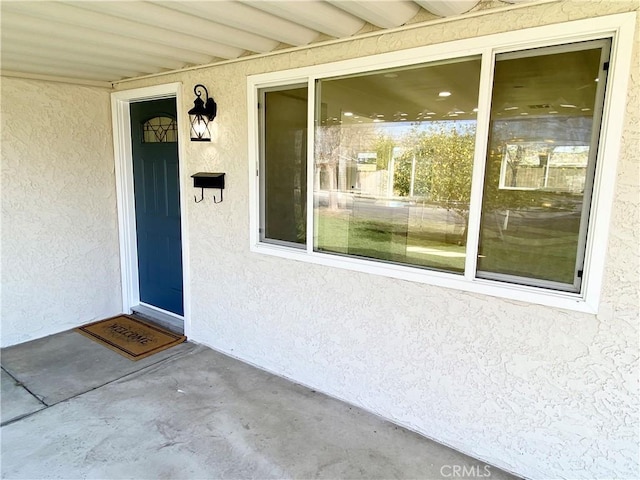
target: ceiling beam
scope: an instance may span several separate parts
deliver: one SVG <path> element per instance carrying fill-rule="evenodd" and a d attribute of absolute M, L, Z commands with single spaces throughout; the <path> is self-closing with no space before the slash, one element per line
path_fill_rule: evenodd
<path fill-rule="evenodd" d="M 7 71 L 21 72 L 34 74 L 47 75 L 62 77 L 74 78 L 84 80 L 95 80 L 110 83 L 124 78 L 123 76 L 113 75 L 102 73 L 89 72 L 76 68 L 71 68 L 47 66 L 25 62 L 20 63 L 8 62 L 3 61 L 2 72 Z"/>
<path fill-rule="evenodd" d="M 109 89 L 114 88 L 111 82 L 91 80 L 86 80 L 62 76 L 31 73 L 6 70 L 1 70 L 0 75 L 3 77 L 26 79 L 69 84 L 95 87 Z"/>
<path fill-rule="evenodd" d="M 30 67 L 39 65 L 44 67 L 57 68 L 64 70 L 74 70 L 78 72 L 85 72 L 88 74 L 99 74 L 102 80 L 109 81 L 115 78 L 138 76 L 146 73 L 132 66 L 126 67 L 120 67 L 90 64 L 79 64 L 73 60 L 66 60 L 58 58 L 52 58 L 39 55 L 31 55 L 27 56 L 17 53 L 8 53 L 3 52 L 1 62 L 2 68 L 17 71 L 31 71 Z M 84 74 L 79 77 L 84 78 Z"/>
<path fill-rule="evenodd" d="M 95 59 L 125 63 L 134 63 L 142 69 L 149 68 L 151 73 L 159 68 L 174 70 L 184 67 L 184 62 L 163 57 L 126 51 L 120 48 L 115 48 L 109 45 L 96 45 L 89 43 L 57 38 L 44 37 L 30 34 L 21 31 L 13 30 L 11 26 L 4 26 L 2 32 L 3 52 L 21 52 L 27 55 L 31 51 L 40 53 L 50 57 L 60 56 L 64 58 L 72 57 L 76 60 L 84 62 Z"/>
<path fill-rule="evenodd" d="M 351 36 L 364 27 L 365 21 L 331 5 L 321 0 L 293 1 L 249 0 L 240 0 L 244 3 L 258 9 L 299 24 L 327 35 L 339 38 Z"/>
<path fill-rule="evenodd" d="M 459 15 L 468 11 L 475 7 L 479 2 L 481 0 L 414 0 L 416 3 L 432 13 L 439 16 L 444 17 Z"/>
<path fill-rule="evenodd" d="M 2 24 L 3 30 L 7 28 L 16 29 L 41 38 L 61 38 L 80 43 L 91 44 L 100 47 L 106 46 L 110 48 L 121 49 L 125 52 L 137 52 L 143 54 L 156 55 L 160 54 L 164 57 L 193 64 L 203 64 L 211 62 L 211 56 L 183 49 L 142 40 L 133 41 L 129 38 L 110 33 L 96 31 L 89 28 L 78 26 L 67 28 L 59 23 L 15 13 L 6 10 L 7 3 L 2 3 Z"/>
<path fill-rule="evenodd" d="M 79 54 L 69 55 L 59 51 L 39 47 L 35 48 L 31 46 L 17 44 L 7 48 L 3 48 L 2 56 L 0 59 L 0 63 L 4 63 L 4 61 L 9 59 L 16 60 L 25 59 L 45 65 L 66 65 L 71 67 L 79 64 L 88 69 L 93 68 L 117 73 L 128 76 L 127 72 L 140 72 L 143 74 L 148 74 L 157 71 L 157 67 L 143 66 L 134 62 L 126 62 L 121 60 L 107 59 L 85 54 Z"/>
<path fill-rule="evenodd" d="M 347 0 L 326 0 L 331 4 L 380 28 L 394 28 L 403 25 L 420 11 L 420 6 L 410 1 L 397 0 L 395 1 L 385 1 Z"/>
<path fill-rule="evenodd" d="M 223 45 L 193 36 L 171 31 L 164 28 L 141 24 L 136 21 L 124 19 L 102 14 L 60 3 L 54 5 L 50 2 L 3 2 L 3 11 L 15 12 L 30 16 L 77 27 L 85 27 L 94 31 L 99 31 L 138 40 L 149 41 L 158 45 L 157 50 L 161 49 L 165 46 L 170 46 L 227 59 L 236 58 L 244 53 L 244 50 L 227 45 Z"/>
<path fill-rule="evenodd" d="M 319 36 L 319 32 L 296 23 L 235 1 L 222 0 L 213 2 L 171 1 L 163 1 L 153 2 L 168 8 L 187 13 L 197 12 L 198 16 L 214 22 L 220 22 L 232 27 L 253 32 L 264 37 L 273 39 L 286 44 L 294 46 L 306 45 L 312 42 Z"/>
<path fill-rule="evenodd" d="M 238 49 L 264 53 L 272 50 L 278 46 L 279 42 L 256 34 L 211 21 L 191 14 L 169 9 L 155 3 L 138 1 L 116 2 L 109 1 L 91 2 L 66 2 L 66 3 L 85 10 L 107 15 L 127 21 L 134 19 L 136 23 L 150 26 L 157 28 L 165 29 L 173 34 L 185 34 L 205 41 L 227 46 Z M 234 58 L 242 53 L 241 53 L 228 58 Z"/>

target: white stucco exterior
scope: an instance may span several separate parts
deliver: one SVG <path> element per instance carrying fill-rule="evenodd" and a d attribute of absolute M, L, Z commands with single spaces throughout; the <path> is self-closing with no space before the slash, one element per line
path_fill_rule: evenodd
<path fill-rule="evenodd" d="M 251 253 L 249 249 L 246 75 L 287 69 L 464 38 L 638 9 L 636 2 L 563 2 L 534 6 L 426 26 L 410 30 L 123 84 L 118 89 L 181 81 L 185 103 L 195 83 L 206 84 L 220 106 L 212 144 L 183 143 L 188 174 L 200 171 L 227 172 L 227 185 L 224 203 L 189 203 L 187 211 L 191 262 L 191 337 L 224 352 L 367 409 L 467 453 L 524 476 L 534 478 L 637 478 L 640 474 L 638 458 L 638 376 L 639 166 L 640 87 L 637 30 L 631 80 L 625 117 L 622 152 L 618 161 L 618 175 L 607 255 L 600 309 L 596 315 L 551 308 Z M 193 191 L 188 178 L 182 179 L 187 194 Z"/>
<path fill-rule="evenodd" d="M 627 104 L 620 158 L 605 158 L 618 164 L 615 193 L 599 313 L 581 313 L 253 253 L 249 249 L 249 197 L 247 76 L 548 24 L 638 10 L 637 1 L 563 1 L 489 13 L 366 38 L 119 84 L 120 90 L 182 81 L 184 103 L 189 105 L 195 83 L 206 84 L 219 106 L 212 143 L 192 143 L 182 134 L 183 191 L 189 200 L 194 192 L 189 175 L 201 171 L 227 172 L 223 204 L 187 202 L 185 239 L 190 257 L 189 334 L 191 339 L 361 407 L 478 458 L 528 478 L 640 478 L 638 389 L 640 270 L 640 64 L 637 25 Z M 103 90 L 3 78 L 2 89 L 2 338 L 3 346 L 56 332 L 119 310 L 121 301 L 113 162 L 107 92 Z M 23 129 L 34 108 L 44 106 L 50 120 L 37 131 Z M 179 120 L 188 122 L 185 110 Z"/>
<path fill-rule="evenodd" d="M 72 328 L 87 322 L 120 312 L 121 306 L 114 166 L 108 90 L 89 87 L 3 77 L 1 87 L 2 143 L 2 346 L 12 345 Z"/>

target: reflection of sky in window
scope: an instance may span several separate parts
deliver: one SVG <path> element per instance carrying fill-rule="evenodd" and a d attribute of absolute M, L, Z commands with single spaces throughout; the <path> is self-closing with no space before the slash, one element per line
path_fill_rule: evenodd
<path fill-rule="evenodd" d="M 564 166 L 568 167 L 571 166 L 586 167 L 588 162 L 589 150 L 589 146 L 557 146 L 552 150 L 549 160 L 549 165 L 560 166 Z"/>
<path fill-rule="evenodd" d="M 492 144 L 497 145 L 504 143 L 527 142 L 543 142 L 552 143 L 558 146 L 585 146 L 591 142 L 592 117 L 547 117 L 500 120 L 496 120 L 492 122 L 491 136 Z"/>
<path fill-rule="evenodd" d="M 440 121 L 426 121 L 420 122 L 416 121 L 410 122 L 388 122 L 372 124 L 363 124 L 343 125 L 343 127 L 354 128 L 370 128 L 374 127 L 377 133 L 399 139 L 411 133 L 451 133 L 455 131 L 459 133 L 468 133 L 475 130 L 476 120 L 444 120 Z"/>
<path fill-rule="evenodd" d="M 553 153 L 560 153 L 579 154 L 583 153 L 584 154 L 588 154 L 589 146 L 558 146 L 553 149 Z"/>

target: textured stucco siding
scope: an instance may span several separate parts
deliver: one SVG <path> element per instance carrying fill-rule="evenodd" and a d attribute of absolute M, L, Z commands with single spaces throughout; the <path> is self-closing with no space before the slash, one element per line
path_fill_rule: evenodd
<path fill-rule="evenodd" d="M 108 90 L 56 83 L 2 77 L 1 81 L 2 189 L 2 331 L 2 346 L 12 345 L 68 329 L 89 321 L 117 313 L 121 310 L 119 256 L 114 167 L 109 94 Z"/>
<path fill-rule="evenodd" d="M 212 144 L 184 142 L 185 193 L 193 192 L 188 175 L 200 171 L 227 172 L 227 186 L 223 204 L 189 202 L 187 213 L 191 280 L 191 337 L 224 352 L 363 407 L 449 445 L 514 472 L 532 478 L 599 478 L 640 479 L 638 456 L 638 344 L 640 195 L 639 165 L 640 83 L 637 28 L 631 78 L 625 117 L 621 157 L 604 159 L 617 165 L 618 177 L 608 245 L 602 301 L 598 315 L 556 309 L 255 254 L 249 251 L 249 167 L 247 157 L 246 75 L 310 65 L 505 31 L 638 9 L 637 2 L 566 1 L 536 5 L 327 46 L 121 84 L 119 90 L 181 80 L 185 105 L 192 101 L 193 84 L 204 83 L 220 105 Z"/>

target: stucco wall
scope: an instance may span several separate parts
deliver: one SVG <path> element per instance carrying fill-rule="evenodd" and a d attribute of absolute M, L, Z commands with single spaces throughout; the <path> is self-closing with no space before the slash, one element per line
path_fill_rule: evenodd
<path fill-rule="evenodd" d="M 637 35 L 621 158 L 606 160 L 618 163 L 618 181 L 608 251 L 602 304 L 598 315 L 571 312 L 249 253 L 249 173 L 247 155 L 246 75 L 315 64 L 468 37 L 637 9 L 637 2 L 567 1 L 528 7 L 344 43 L 123 84 L 119 90 L 182 80 L 185 104 L 191 102 L 193 84 L 204 83 L 219 104 L 215 140 L 210 144 L 184 142 L 186 172 L 219 171 L 228 173 L 223 204 L 188 202 L 191 285 L 191 338 L 269 370 L 361 406 L 455 448 L 522 475 L 534 478 L 640 478 L 638 455 L 638 345 L 640 196 L 639 167 L 640 84 Z M 183 187 L 188 195 L 194 192 L 185 176 Z"/>
<path fill-rule="evenodd" d="M 2 197 L 2 346 L 12 345 L 68 329 L 89 321 L 117 313 L 121 310 L 121 302 L 115 184 L 109 92 L 104 89 L 3 77 L 1 81 Z"/>

